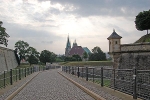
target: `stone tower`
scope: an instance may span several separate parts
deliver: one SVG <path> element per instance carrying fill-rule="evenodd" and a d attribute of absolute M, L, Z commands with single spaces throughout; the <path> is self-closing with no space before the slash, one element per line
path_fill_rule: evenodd
<path fill-rule="evenodd" d="M 65 50 L 65 56 L 69 56 L 69 52 L 71 49 L 71 44 L 69 39 L 69 35 L 68 34 L 67 42 Z"/>
<path fill-rule="evenodd" d="M 115 64 L 118 64 L 118 59 L 120 55 L 121 49 L 121 39 L 122 37 L 118 35 L 115 31 L 114 29 L 113 32 L 107 39 L 109 40 L 109 53 L 114 63 L 114 68 L 117 68 L 118 65 Z"/>

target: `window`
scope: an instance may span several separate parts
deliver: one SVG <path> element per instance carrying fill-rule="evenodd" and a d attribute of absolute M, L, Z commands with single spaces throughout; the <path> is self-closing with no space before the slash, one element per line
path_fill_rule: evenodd
<path fill-rule="evenodd" d="M 117 44 L 117 41 L 115 41 L 115 44 Z"/>

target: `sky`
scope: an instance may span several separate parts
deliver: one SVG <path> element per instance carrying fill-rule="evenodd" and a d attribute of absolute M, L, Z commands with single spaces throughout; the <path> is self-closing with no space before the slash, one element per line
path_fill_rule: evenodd
<path fill-rule="evenodd" d="M 139 12 L 146 11 L 150 9 L 150 0 L 0 0 L 0 19 L 3 23 L 2 26 L 6 28 L 6 32 L 10 35 L 8 44 L 8 48 L 13 49 L 16 42 L 22 40 L 28 43 L 32 47 L 36 48 L 40 52 L 43 50 L 48 50 L 57 54 L 64 54 L 68 35 L 70 39 L 72 45 L 76 38 L 77 44 L 83 47 L 88 47 L 91 51 L 95 46 L 99 46 L 104 52 L 108 52 L 109 46 L 107 38 L 111 35 L 114 29 L 122 37 L 121 42 L 123 44 L 133 43 L 142 36 L 146 34 L 146 31 L 140 31 L 136 30 L 134 21 L 136 16 Z"/>

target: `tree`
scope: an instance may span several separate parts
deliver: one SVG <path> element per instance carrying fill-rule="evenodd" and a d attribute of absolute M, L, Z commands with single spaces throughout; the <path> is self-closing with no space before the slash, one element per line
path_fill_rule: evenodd
<path fill-rule="evenodd" d="M 39 57 L 39 54 L 41 53 L 37 52 L 37 50 L 35 48 L 31 47 L 30 46 L 27 50 L 27 55 L 26 53 L 27 61 L 31 64 L 29 65 L 33 64 L 37 64 L 39 60 L 38 61 Z"/>
<path fill-rule="evenodd" d="M 32 55 L 28 56 L 28 62 L 31 64 L 29 65 L 34 64 L 38 64 L 38 58 L 31 54 Z"/>
<path fill-rule="evenodd" d="M 141 12 L 137 15 L 135 19 L 136 29 L 141 31 L 146 30 L 147 30 L 147 35 L 148 33 L 149 28 L 150 30 L 150 9 L 149 11 L 145 11 Z"/>
<path fill-rule="evenodd" d="M 56 59 L 56 54 L 54 54 L 54 53 L 47 50 L 43 50 L 40 55 L 40 61 L 44 63 L 45 65 L 47 61 L 48 62 L 52 62 L 51 63 L 55 61 Z"/>
<path fill-rule="evenodd" d="M 86 59 L 88 58 L 88 55 L 85 51 L 83 54 L 83 58 Z"/>
<path fill-rule="evenodd" d="M 77 60 L 74 61 L 82 61 L 81 57 L 78 55 L 73 55 L 71 56 Z"/>
<path fill-rule="evenodd" d="M 93 48 L 92 51 L 92 52 L 89 57 L 89 60 L 94 61 L 101 61 L 106 60 L 106 54 L 104 53 L 103 52 L 100 48 L 100 47 L 97 46 Z"/>
<path fill-rule="evenodd" d="M 27 50 L 29 46 L 30 45 L 26 42 L 19 40 L 19 41 L 15 43 L 15 47 L 18 52 L 18 53 L 20 57 L 20 62 L 22 59 L 26 59 L 27 51 Z"/>
<path fill-rule="evenodd" d="M 3 27 L 2 26 L 3 22 L 1 20 L 0 23 L 0 44 L 4 44 L 7 48 L 8 43 L 8 39 L 6 39 L 10 37 L 5 31 L 7 30 Z"/>

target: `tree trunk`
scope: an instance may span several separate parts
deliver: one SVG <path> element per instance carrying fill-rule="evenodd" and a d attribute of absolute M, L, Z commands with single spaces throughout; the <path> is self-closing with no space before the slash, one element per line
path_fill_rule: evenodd
<path fill-rule="evenodd" d="M 148 28 L 147 30 L 147 35 L 148 33 Z"/>

